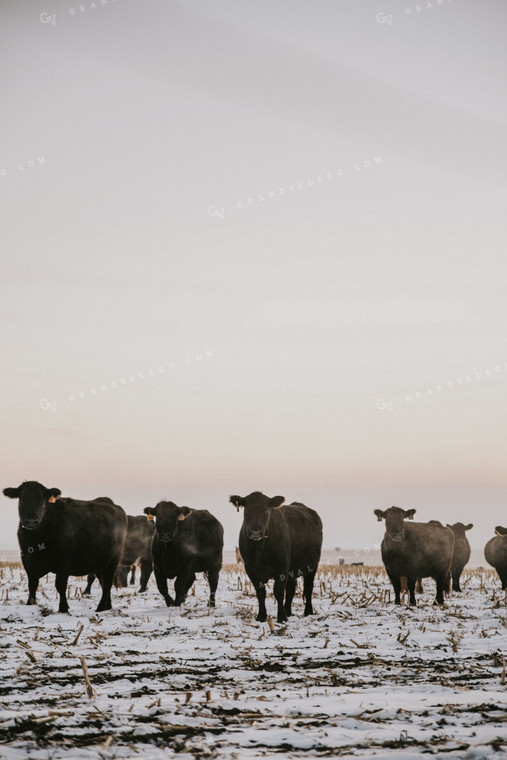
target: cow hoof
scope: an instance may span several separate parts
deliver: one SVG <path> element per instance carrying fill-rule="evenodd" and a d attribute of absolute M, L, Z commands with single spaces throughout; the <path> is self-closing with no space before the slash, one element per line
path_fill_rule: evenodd
<path fill-rule="evenodd" d="M 107 611 L 112 609 L 112 606 L 110 605 L 100 605 L 100 603 L 96 609 L 96 612 L 102 612 Z"/>
<path fill-rule="evenodd" d="M 69 612 L 69 608 L 59 608 L 58 612 L 60 613 L 67 614 Z"/>
<path fill-rule="evenodd" d="M 216 605 L 215 601 L 214 600 L 210 600 L 209 605 L 209 606 L 214 608 Z"/>
<path fill-rule="evenodd" d="M 142 587 L 139 589 L 139 593 L 143 593 L 147 591 L 147 587 Z"/>
<path fill-rule="evenodd" d="M 259 622 L 266 622 L 267 618 L 267 614 L 262 614 L 261 616 L 260 612 L 256 617 L 256 621 Z"/>
<path fill-rule="evenodd" d="M 31 605 L 35 605 L 36 603 L 35 599 L 29 597 L 26 603 L 26 605 L 30 606 Z"/>

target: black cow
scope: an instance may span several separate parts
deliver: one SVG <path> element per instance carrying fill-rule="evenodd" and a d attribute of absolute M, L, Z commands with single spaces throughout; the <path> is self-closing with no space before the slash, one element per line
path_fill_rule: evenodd
<path fill-rule="evenodd" d="M 460 578 L 464 568 L 470 558 L 471 548 L 465 532 L 473 528 L 473 524 L 464 525 L 463 523 L 458 522 L 452 525 L 448 524 L 447 527 L 454 533 L 454 547 L 451 566 L 452 584 L 453 591 L 461 592 L 460 583 Z"/>
<path fill-rule="evenodd" d="M 491 566 L 495 568 L 499 576 L 503 590 L 507 590 L 507 528 L 498 525 L 495 529 L 496 535 L 486 543 L 484 551 L 485 559 Z"/>
<path fill-rule="evenodd" d="M 206 510 L 192 509 L 186 506 L 180 507 L 169 501 L 161 501 L 154 508 L 148 507 L 144 509 L 145 514 L 155 516 L 156 526 L 152 547 L 154 571 L 158 589 L 164 598 L 167 606 L 180 606 L 185 600 L 188 592 L 195 580 L 195 573 L 202 572 L 207 576 L 210 591 L 209 606 L 214 607 L 220 569 L 222 565 L 223 543 L 223 527 L 219 521 Z M 175 600 L 169 595 L 167 578 L 176 578 L 174 586 L 175 592 Z"/>
<path fill-rule="evenodd" d="M 111 598 L 110 593 L 117 566 L 122 555 L 127 527 L 127 517 L 123 509 L 106 498 L 89 501 L 80 501 L 69 498 L 60 498 L 61 491 L 56 488 L 49 489 L 35 481 L 27 481 L 17 488 L 5 488 L 3 492 L 6 497 L 19 499 L 19 518 L 18 539 L 21 551 L 21 558 L 28 577 L 29 595 L 27 604 L 35 604 L 39 579 L 50 572 L 56 574 L 55 584 L 60 597 L 59 612 L 67 612 L 69 608 L 66 596 L 68 577 L 85 575 L 91 571 L 98 576 L 102 586 L 102 593 L 97 612 L 111 609 Z"/>
<path fill-rule="evenodd" d="M 130 568 L 138 561 L 140 562 L 141 578 L 139 592 L 145 592 L 153 567 L 151 552 L 152 542 L 155 529 L 154 521 L 143 515 L 135 516 L 127 515 L 127 533 L 122 557 L 117 569 L 115 579 L 115 585 L 120 588 L 126 587 L 128 583 L 128 576 Z M 88 575 L 86 589 L 82 592 L 86 595 L 91 593 L 91 588 L 96 576 L 92 573 Z M 132 571 L 132 577 L 135 577 L 135 567 Z"/>
<path fill-rule="evenodd" d="M 320 559 L 322 543 L 322 522 L 317 512 L 297 502 L 284 506 L 284 496 L 267 497 L 260 492 L 254 492 L 244 498 L 233 494 L 229 501 L 237 507 L 244 507 L 243 522 L 239 537 L 239 548 L 244 561 L 246 572 L 255 589 L 259 608 L 256 620 L 262 622 L 266 621 L 267 615 L 265 603 L 266 585 L 270 579 L 274 579 L 274 593 L 277 603 L 277 623 L 285 622 L 292 613 L 291 607 L 296 588 L 298 576 L 303 576 L 303 597 L 305 601 L 304 616 L 313 614 L 312 595 L 314 580 Z"/>
<path fill-rule="evenodd" d="M 420 523 L 406 524 L 405 518 L 412 520 L 416 509 L 404 510 L 394 506 L 384 511 L 377 509 L 374 512 L 379 521 L 386 520 L 386 531 L 381 546 L 381 556 L 395 592 L 395 604 L 400 604 L 400 578 L 406 576 L 411 605 L 416 605 L 415 588 L 417 578 L 434 577 L 437 585 L 436 603 L 444 604 L 444 591 L 448 585 L 448 580 L 451 566 L 454 538 L 452 531 L 435 521 L 428 523 Z"/>

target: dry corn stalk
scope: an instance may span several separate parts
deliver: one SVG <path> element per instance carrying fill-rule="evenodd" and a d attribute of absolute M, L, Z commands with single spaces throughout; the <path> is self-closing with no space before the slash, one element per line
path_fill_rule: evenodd
<path fill-rule="evenodd" d="M 84 657 L 82 656 L 78 659 L 80 659 L 82 669 L 86 688 L 87 695 L 89 699 L 92 699 L 97 695 L 92 685 L 89 677 L 87 665 Z"/>
<path fill-rule="evenodd" d="M 84 624 L 82 623 L 81 622 L 77 632 L 77 633 L 72 643 L 72 647 L 73 646 L 77 645 L 79 639 L 82 632 L 84 628 Z"/>

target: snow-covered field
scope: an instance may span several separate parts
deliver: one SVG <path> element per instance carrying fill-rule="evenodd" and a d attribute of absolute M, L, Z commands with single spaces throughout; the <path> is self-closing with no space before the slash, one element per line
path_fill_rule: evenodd
<path fill-rule="evenodd" d="M 131 588 L 114 592 L 112 612 L 95 614 L 100 589 L 96 583 L 92 598 L 80 598 L 84 581 L 72 578 L 69 587 L 70 614 L 58 614 L 53 575 L 41 582 L 38 606 L 26 606 L 26 580 L 22 569 L 8 564 L 0 570 L 0 757 L 9 760 L 75 758 L 221 758 L 298 757 L 417 758 L 428 755 L 449 760 L 507 758 L 507 691 L 504 657 L 507 653 L 507 609 L 497 576 L 491 570 L 464 571 L 465 593 L 450 595 L 443 609 L 433 607 L 434 583 L 427 579 L 417 608 L 393 607 L 389 581 L 381 568 L 322 566 L 316 587 L 314 616 L 303 619 L 301 596 L 295 597 L 295 616 L 284 626 L 255 623 L 256 599 L 241 567 L 228 565 L 221 574 L 216 609 L 208 610 L 206 583 L 200 578 L 182 610 L 166 607 L 151 578 L 147 594 L 138 594 Z M 82 664 L 87 667 L 92 693 L 87 691 Z M 275 612 L 272 597 L 267 611 Z"/>

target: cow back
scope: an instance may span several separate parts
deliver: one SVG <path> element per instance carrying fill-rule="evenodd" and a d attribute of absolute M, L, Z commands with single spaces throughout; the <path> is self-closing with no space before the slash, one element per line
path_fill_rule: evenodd
<path fill-rule="evenodd" d="M 497 570 L 499 569 L 507 571 L 507 536 L 501 536 L 497 535 L 490 539 L 485 546 L 484 553 L 485 558 L 488 563 Z"/>
<path fill-rule="evenodd" d="M 74 500 L 69 498 L 60 498 L 54 503 L 49 503 L 43 520 L 38 530 L 29 533 L 20 528 L 18 534 L 23 561 L 26 571 L 40 577 L 48 572 L 70 575 L 85 575 L 92 572 L 98 574 L 109 564 L 120 559 L 125 541 L 127 526 L 127 518 L 123 509 L 117 505 L 107 502 Z"/>
<path fill-rule="evenodd" d="M 216 517 L 206 510 L 192 509 L 191 513 L 186 519 L 179 522 L 177 532 L 173 540 L 164 546 L 156 533 L 153 542 L 153 554 L 155 562 L 164 564 L 168 577 L 173 577 L 179 573 L 184 565 L 190 562 L 194 572 L 204 572 L 213 567 L 221 566 L 223 550 L 223 527 Z"/>
<path fill-rule="evenodd" d="M 435 523 L 404 523 L 404 538 L 400 541 L 395 541 L 385 534 L 381 545 L 382 558 L 388 572 L 396 576 L 416 577 L 421 578 L 449 571 L 451 564 L 454 545 L 454 537 L 451 530 Z"/>
<path fill-rule="evenodd" d="M 289 567 L 291 571 L 309 572 L 317 569 L 320 559 L 322 544 L 322 522 L 316 511 L 296 502 L 289 505 L 285 505 L 279 509 L 287 524 L 290 542 L 290 556 Z"/>

